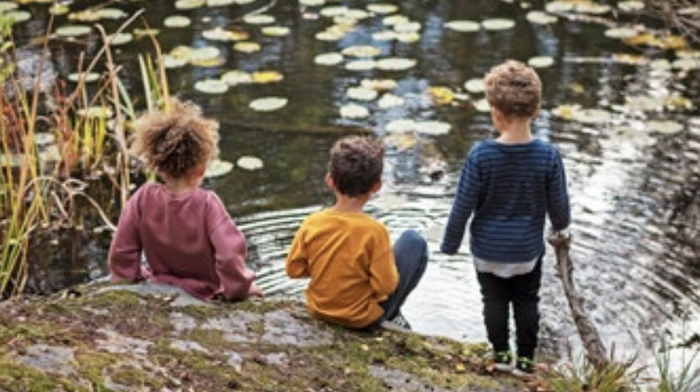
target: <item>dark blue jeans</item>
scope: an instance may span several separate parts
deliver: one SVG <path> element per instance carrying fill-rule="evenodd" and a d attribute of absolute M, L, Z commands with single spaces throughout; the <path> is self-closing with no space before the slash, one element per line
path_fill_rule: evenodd
<path fill-rule="evenodd" d="M 383 320 L 390 320 L 394 318 L 399 314 L 401 307 L 408 296 L 418 284 L 424 274 L 428 260 L 428 250 L 426 241 L 420 234 L 412 230 L 407 230 L 401 234 L 393 246 L 393 251 L 399 276 L 399 282 L 395 291 L 385 300 L 379 304 L 384 310 L 384 314 L 380 318 L 369 325 L 366 329 L 371 329 L 378 326 Z"/>
<path fill-rule="evenodd" d="M 533 270 L 527 274 L 514 276 L 510 278 L 502 278 L 490 273 L 476 273 L 480 285 L 483 302 L 483 312 L 488 339 L 495 352 L 501 352 L 510 351 L 509 344 L 509 328 L 510 308 L 512 304 L 516 333 L 517 356 L 533 359 L 538 342 L 539 323 L 540 319 L 539 308 L 539 292 L 541 284 L 542 268 L 542 255 Z"/>

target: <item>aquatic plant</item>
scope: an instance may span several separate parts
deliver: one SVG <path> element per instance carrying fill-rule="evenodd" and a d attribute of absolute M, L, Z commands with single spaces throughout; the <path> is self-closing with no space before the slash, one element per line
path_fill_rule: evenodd
<path fill-rule="evenodd" d="M 21 292 L 26 282 L 27 261 L 30 236 L 38 230 L 55 230 L 62 227 L 82 226 L 77 218 L 89 213 L 101 220 L 104 227 L 115 229 L 105 205 L 101 205 L 88 194 L 89 184 L 82 179 L 108 177 L 122 205 L 127 199 L 130 188 L 130 175 L 133 168 L 128 151 L 127 133 L 137 113 L 131 94 L 119 78 L 120 67 L 114 63 L 111 50 L 112 42 L 124 28 L 135 20 L 142 12 L 136 12 L 113 34 L 108 34 L 100 25 L 95 26 L 102 37 L 102 47 L 85 67 L 82 55 L 79 61 L 75 87 L 69 92 L 61 81 L 46 89 L 41 77 L 48 60 L 50 33 L 44 37 L 32 85 L 21 82 L 25 76 L 15 70 L 12 62 L 0 63 L 0 79 L 4 87 L 0 91 L 0 110 L 3 114 L 3 120 L 0 124 L 0 140 L 4 154 L 0 155 L 0 296 L 10 296 Z M 149 110 L 167 101 L 168 87 L 158 44 L 153 38 L 158 66 L 154 66 L 151 57 L 139 58 Z M 11 44 L 0 47 L 1 54 L 12 55 L 11 25 L 0 16 L 0 28 L 4 41 Z M 106 65 L 106 72 L 96 89 L 88 89 L 86 85 L 97 64 Z M 50 140 L 51 148 L 40 147 L 44 139 Z M 84 212 L 83 206 L 91 207 L 92 212 Z M 52 19 L 48 25 L 51 32 Z"/>
<path fill-rule="evenodd" d="M 694 392 L 700 390 L 700 367 L 697 367 L 696 359 L 700 356 L 700 351 L 696 351 L 692 353 L 686 353 L 687 350 L 683 350 L 678 369 L 674 371 L 672 364 L 671 351 L 667 349 L 666 345 L 662 344 L 661 348 L 656 353 L 655 358 L 659 377 L 658 384 L 652 392 Z"/>

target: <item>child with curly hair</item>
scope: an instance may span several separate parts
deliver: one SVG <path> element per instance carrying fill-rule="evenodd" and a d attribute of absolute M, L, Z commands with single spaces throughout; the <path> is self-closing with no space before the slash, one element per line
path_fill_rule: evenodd
<path fill-rule="evenodd" d="M 121 214 L 109 254 L 109 265 L 113 282 L 137 282 L 145 280 L 177 286 L 200 299 L 220 298 L 227 300 L 241 300 L 251 296 L 263 296 L 262 290 L 254 283 L 255 273 L 246 267 L 247 245 L 244 237 L 232 220 L 218 196 L 213 192 L 200 188 L 207 163 L 218 154 L 218 123 L 202 116 L 201 110 L 192 103 L 184 103 L 174 98 L 169 102 L 170 110 L 147 113 L 137 122 L 132 149 L 164 182 L 143 184 L 128 201 Z M 148 265 L 142 267 L 142 256 Z"/>

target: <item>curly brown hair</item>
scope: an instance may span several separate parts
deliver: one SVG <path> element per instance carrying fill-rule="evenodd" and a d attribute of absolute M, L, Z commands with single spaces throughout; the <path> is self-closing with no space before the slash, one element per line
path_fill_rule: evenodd
<path fill-rule="evenodd" d="M 542 84 L 538 75 L 534 69 L 518 61 L 509 60 L 492 68 L 485 76 L 485 91 L 487 100 L 490 105 L 500 111 L 507 117 L 529 118 L 535 115 L 541 104 Z"/>
<path fill-rule="evenodd" d="M 141 158 L 149 169 L 174 179 L 182 178 L 194 168 L 205 164 L 218 155 L 219 127 L 218 122 L 204 117 L 199 107 L 190 102 L 183 102 L 176 98 L 170 98 L 168 112 L 160 111 L 147 113 L 137 120 L 133 140 L 132 151 Z"/>
<path fill-rule="evenodd" d="M 334 184 L 335 189 L 341 194 L 351 197 L 357 197 L 368 193 L 381 179 L 383 168 L 384 149 L 380 141 L 374 138 L 366 136 L 347 136 L 338 140 L 330 150 L 329 172 Z"/>

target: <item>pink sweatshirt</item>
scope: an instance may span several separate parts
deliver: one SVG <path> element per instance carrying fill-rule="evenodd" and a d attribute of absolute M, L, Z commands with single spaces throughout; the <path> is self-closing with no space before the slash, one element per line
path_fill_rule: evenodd
<path fill-rule="evenodd" d="M 109 255 L 109 264 L 113 281 L 136 281 L 146 280 L 178 286 L 196 297 L 207 299 L 219 294 L 229 300 L 247 298 L 254 287 L 254 272 L 247 268 L 245 262 L 247 253 L 246 240 L 234 223 L 217 195 L 210 191 L 199 189 L 176 194 L 170 193 L 163 184 L 149 183 L 140 187 L 127 203 L 121 215 L 116 233 L 113 239 Z M 141 268 L 142 251 L 150 268 Z"/>

